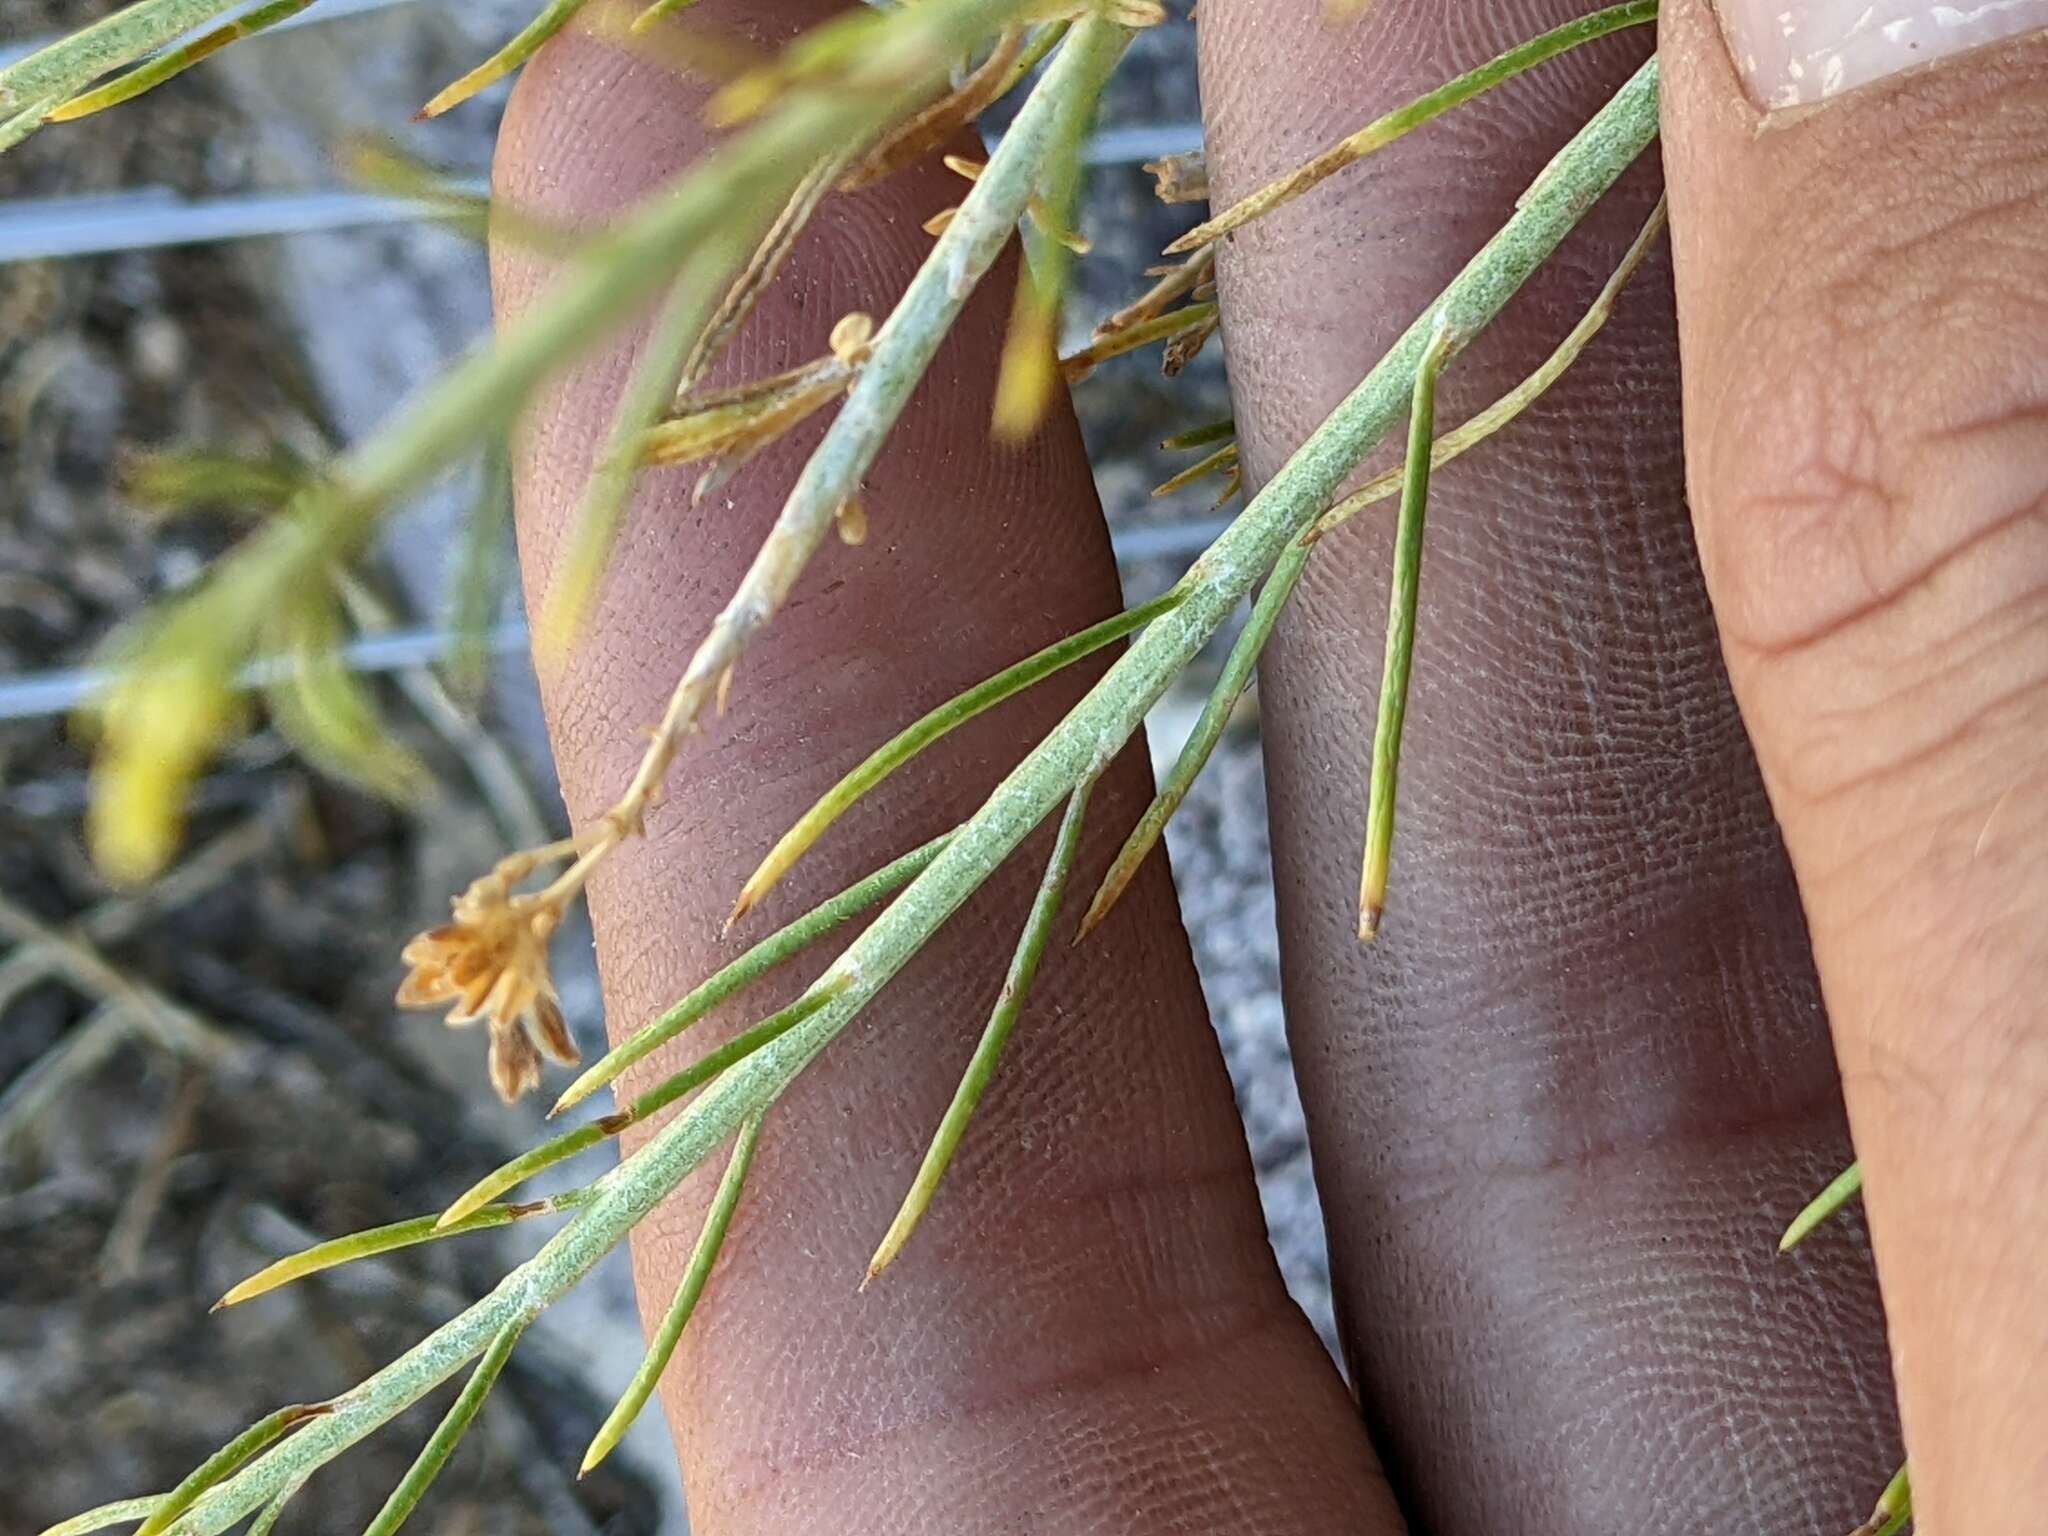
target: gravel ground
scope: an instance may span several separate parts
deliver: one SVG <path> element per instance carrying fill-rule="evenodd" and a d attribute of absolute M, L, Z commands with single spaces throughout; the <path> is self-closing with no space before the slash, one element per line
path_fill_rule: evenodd
<path fill-rule="evenodd" d="M 59 722 L 0 727 L 0 897 L 17 917 L 0 970 L 0 1229 L 17 1258 L 0 1271 L 0 1462 L 51 1469 L 0 1509 L 0 1536 L 26 1533 L 90 1503 L 167 1484 L 264 1406 L 340 1387 L 491 1283 L 520 1245 L 473 1239 L 201 1322 L 202 1308 L 235 1277 L 308 1238 L 431 1209 L 533 1132 L 532 1116 L 477 1101 L 474 1065 L 434 1022 L 390 1015 L 388 955 L 490 849 L 558 817 L 529 674 L 512 661 L 496 675 L 481 730 L 434 706 L 424 674 L 400 679 L 388 702 L 450 787 L 423 815 L 398 814 L 310 776 L 261 735 L 210 783 L 195 833 L 216 852 L 168 898 L 129 911 L 98 884 L 78 848 L 82 752 Z M 187 581 L 232 532 L 213 519 L 146 523 L 120 489 L 120 460 L 140 444 L 318 447 L 356 438 L 489 323 L 480 252 L 441 230 L 389 229 L 0 270 L 0 675 L 75 664 L 149 597 Z M 403 125 L 414 104 L 505 35 L 530 4 L 414 6 L 236 49 L 139 106 L 51 135 L 0 162 L 0 197 L 159 184 L 192 193 L 328 183 L 330 146 L 352 132 Z M 1169 843 L 1203 982 L 1243 1110 L 1275 1246 L 1292 1291 L 1330 1338 L 1327 1262 L 1283 1030 L 1256 715 L 1248 705 L 1170 830 Z M 428 1530 L 681 1532 L 680 1500 L 656 1415 L 603 1474 L 576 1485 L 566 1473 L 641 1348 L 623 1264 L 601 1271 L 517 1358 L 482 1456 L 464 1457 L 439 1490 Z M 1156 502 L 1148 489 L 1188 461 L 1158 451 L 1159 438 L 1230 414 L 1220 347 L 1173 382 L 1142 357 L 1112 363 L 1076 393 L 1105 503 L 1118 532 L 1208 519 L 1214 488 Z M 1092 183 L 1077 326 L 1129 298 L 1129 276 L 1197 211 L 1162 209 L 1135 168 L 1108 168 Z M 1146 36 L 1102 113 L 1104 127 L 1196 119 L 1189 29 Z M 439 609 L 447 531 L 476 489 L 465 481 L 409 513 L 386 550 L 392 607 L 430 619 Z M 422 1431 L 413 1426 L 355 1453 L 353 1477 L 316 1480 L 293 1510 L 302 1530 L 360 1530 Z M 498 105 L 492 99 L 400 141 L 458 171 L 484 168 Z M 53 930 L 200 1027 L 192 1039 L 121 1004 L 103 974 L 51 965 Z M 1200 705 L 1213 662 L 1164 699 L 1151 724 L 1154 755 L 1168 761 Z M 8 7 L 10 39 L 98 12 L 83 0 Z M 595 976 L 570 967 L 564 1001 L 591 1041 L 598 1035 Z M 1186 561 L 1158 558 L 1126 569 L 1134 601 L 1161 589 Z"/>

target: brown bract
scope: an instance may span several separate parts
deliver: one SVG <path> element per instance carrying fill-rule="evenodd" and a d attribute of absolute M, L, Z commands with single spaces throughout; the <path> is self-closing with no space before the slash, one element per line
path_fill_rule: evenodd
<path fill-rule="evenodd" d="M 561 917 L 562 905 L 547 892 L 521 898 L 512 889 L 533 870 L 534 858 L 525 854 L 503 861 L 452 901 L 454 922 L 420 933 L 403 949 L 402 958 L 411 968 L 395 997 L 401 1008 L 430 1008 L 452 1003 L 445 1020 L 453 1027 L 487 1019 L 491 1035 L 489 1068 L 492 1085 L 506 1102 L 513 1102 L 539 1084 L 543 1058 L 571 1067 L 581 1059 L 567 1028 L 548 967 L 548 942 Z"/>

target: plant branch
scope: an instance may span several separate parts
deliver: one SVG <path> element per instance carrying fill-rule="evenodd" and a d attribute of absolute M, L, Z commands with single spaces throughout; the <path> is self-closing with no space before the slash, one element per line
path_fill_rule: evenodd
<path fill-rule="evenodd" d="M 1122 747 L 1151 705 L 1407 408 L 1416 370 L 1440 317 L 1467 337 L 1483 329 L 1656 134 L 1658 103 L 1655 61 L 1636 75 L 1544 172 L 1500 232 L 1290 460 L 1185 579 L 1186 600 L 1147 628 L 1102 680 L 1019 765 L 929 866 L 810 988 L 829 999 L 798 1026 L 726 1070 L 624 1162 L 597 1182 L 589 1206 L 491 1293 L 354 1389 L 333 1400 L 331 1412 L 303 1428 L 199 1500 L 173 1527 L 177 1536 L 216 1536 L 402 1412 L 484 1350 L 509 1321 L 546 1305 L 582 1277 L 748 1117 L 765 1110 L 929 939 L 1047 813 Z"/>
<path fill-rule="evenodd" d="M 1576 19 L 1524 43 L 1373 122 L 1327 148 L 1305 164 L 1250 195 L 1166 246 L 1167 255 L 1197 250 L 1308 191 L 1331 176 L 1536 65 L 1610 33 L 1656 20 L 1659 0 L 1630 0 Z"/>

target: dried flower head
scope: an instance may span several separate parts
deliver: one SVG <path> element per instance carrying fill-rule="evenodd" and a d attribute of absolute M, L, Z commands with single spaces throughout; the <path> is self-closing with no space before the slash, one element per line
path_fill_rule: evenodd
<path fill-rule="evenodd" d="M 531 896 L 516 896 L 513 889 L 533 872 L 548 851 L 508 857 L 452 901 L 453 922 L 417 935 L 403 950 L 402 959 L 412 968 L 395 995 L 399 1007 L 427 1008 L 450 1004 L 446 1022 L 455 1027 L 486 1019 L 491 1033 L 489 1067 L 492 1085 L 506 1102 L 513 1102 L 540 1083 L 543 1056 L 559 1065 L 574 1066 L 580 1058 L 568 1030 L 549 971 L 548 943 L 563 914 L 564 902 L 551 889 Z"/>

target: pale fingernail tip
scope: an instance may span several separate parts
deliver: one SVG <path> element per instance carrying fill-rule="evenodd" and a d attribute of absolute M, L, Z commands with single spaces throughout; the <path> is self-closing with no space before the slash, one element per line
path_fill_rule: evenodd
<path fill-rule="evenodd" d="M 1753 103 L 1766 112 L 1815 107 L 1900 74 L 2048 27 L 2048 0 L 1797 0 L 1719 0 L 1716 8 L 1730 55 Z"/>

